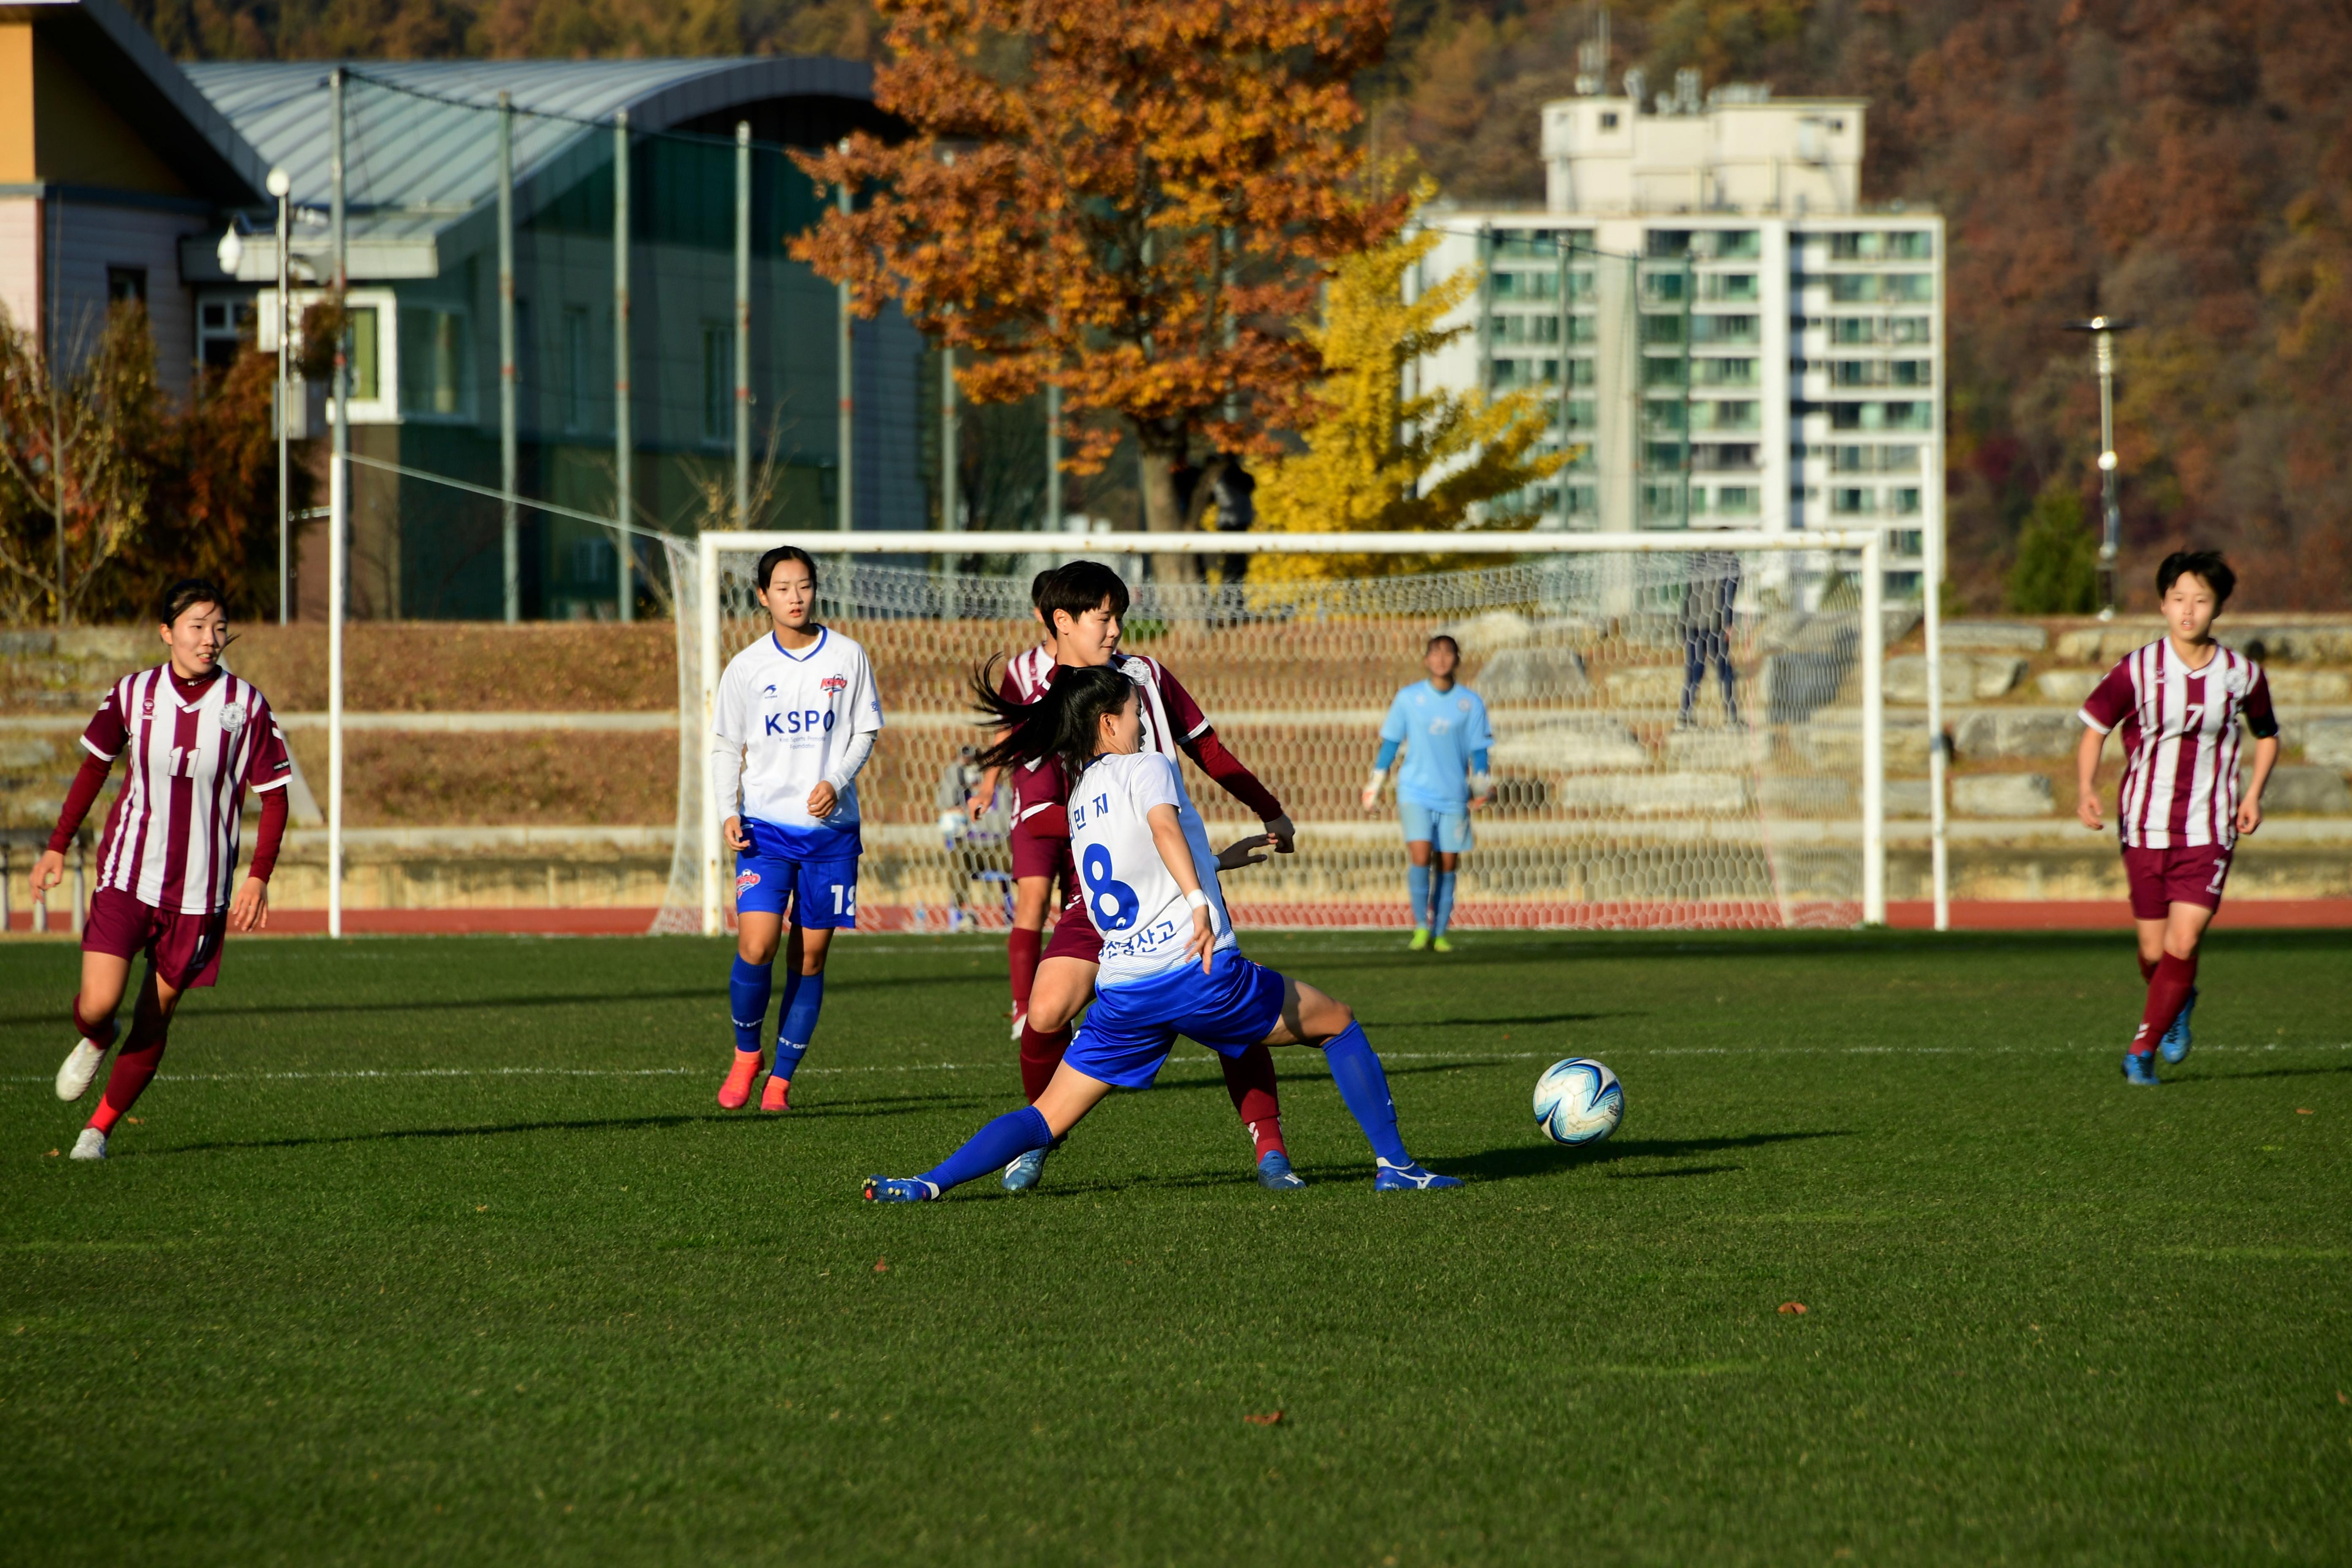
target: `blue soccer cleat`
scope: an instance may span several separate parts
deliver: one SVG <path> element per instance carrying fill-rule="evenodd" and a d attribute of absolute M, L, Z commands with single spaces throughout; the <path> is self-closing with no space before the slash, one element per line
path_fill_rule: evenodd
<path fill-rule="evenodd" d="M 2169 1064 L 2178 1064 L 2189 1055 L 2191 1047 L 2190 1016 L 2198 997 L 2198 991 L 2192 987 L 2178 1016 L 2162 1038 L 2158 1047 L 2164 1061 Z"/>
<path fill-rule="evenodd" d="M 2156 1087 L 2160 1083 L 2153 1069 L 2153 1053 L 2135 1053 L 2127 1052 L 2123 1058 L 2122 1070 L 2127 1084 L 2137 1087 Z"/>
<path fill-rule="evenodd" d="M 1025 1152 L 1017 1157 L 1005 1167 L 1001 1184 L 1007 1192 L 1024 1192 L 1035 1188 L 1041 1181 L 1044 1163 L 1051 1149 L 1039 1149 Z"/>
<path fill-rule="evenodd" d="M 1419 1191 L 1457 1187 L 1463 1184 L 1460 1179 L 1429 1172 L 1416 1162 L 1401 1166 L 1392 1164 L 1384 1159 L 1378 1159 L 1375 1184 L 1375 1192 Z"/>
<path fill-rule="evenodd" d="M 1257 1163 L 1257 1181 L 1267 1190 L 1279 1192 L 1301 1190 L 1307 1184 L 1303 1178 L 1295 1173 L 1285 1152 L 1269 1150 Z"/>
<path fill-rule="evenodd" d="M 940 1189 L 934 1184 L 917 1178 L 892 1178 L 877 1175 L 866 1178 L 862 1194 L 866 1201 L 887 1203 L 912 1203 L 936 1200 L 941 1196 Z"/>

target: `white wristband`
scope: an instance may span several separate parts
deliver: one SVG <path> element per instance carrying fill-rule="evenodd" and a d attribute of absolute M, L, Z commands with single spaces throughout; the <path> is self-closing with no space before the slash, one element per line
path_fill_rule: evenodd
<path fill-rule="evenodd" d="M 1210 901 L 1209 898 L 1204 890 L 1196 889 L 1185 894 L 1185 900 L 1188 908 L 1197 910 L 1208 908 Z"/>
<path fill-rule="evenodd" d="M 1492 779 L 1489 773 L 1473 772 L 1467 776 L 1471 793 L 1475 795 L 1483 796 L 1490 793 Z"/>
<path fill-rule="evenodd" d="M 1365 787 L 1366 794 L 1377 795 L 1384 784 L 1386 777 L 1386 770 L 1377 768 L 1370 770 Z"/>

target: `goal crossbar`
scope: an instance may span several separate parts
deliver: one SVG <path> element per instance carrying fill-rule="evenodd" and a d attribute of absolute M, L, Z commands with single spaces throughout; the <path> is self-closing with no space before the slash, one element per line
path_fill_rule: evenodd
<path fill-rule="evenodd" d="M 977 553 L 1041 553 L 1068 557 L 1319 553 L 1500 556 L 1685 553 L 1698 550 L 1800 553 L 1850 552 L 1859 554 L 1862 814 L 1862 913 L 1865 925 L 1884 925 L 1886 914 L 1883 532 L 1875 528 L 1790 532 L 1724 530 L 1660 532 L 1148 532 L 1087 534 L 913 531 L 709 531 L 696 541 L 702 727 L 696 775 L 705 801 L 709 799 L 708 740 L 715 726 L 718 679 L 722 668 L 718 564 L 722 554 L 756 554 L 787 545 L 819 555 L 950 556 Z M 722 931 L 720 825 L 714 811 L 700 811 L 701 924 L 705 935 Z"/>

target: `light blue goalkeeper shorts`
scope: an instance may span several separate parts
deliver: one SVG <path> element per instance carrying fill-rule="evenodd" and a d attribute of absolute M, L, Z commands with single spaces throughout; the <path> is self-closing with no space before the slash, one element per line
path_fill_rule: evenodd
<path fill-rule="evenodd" d="M 1465 852 L 1473 847 L 1474 837 L 1468 811 L 1443 812 L 1409 801 L 1400 800 L 1397 806 L 1406 842 L 1429 842 L 1441 853 L 1454 854 Z"/>

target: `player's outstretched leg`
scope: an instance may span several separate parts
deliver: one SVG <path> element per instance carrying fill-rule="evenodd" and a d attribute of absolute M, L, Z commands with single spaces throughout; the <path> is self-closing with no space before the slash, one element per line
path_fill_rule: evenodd
<path fill-rule="evenodd" d="M 1348 1005 L 1295 979 L 1276 975 L 1283 986 L 1280 1016 L 1265 1040 L 1269 1044 L 1306 1044 L 1321 1049 L 1346 1106 L 1358 1122 L 1376 1155 L 1375 1191 L 1431 1190 L 1462 1185 L 1460 1179 L 1430 1173 L 1412 1158 L 1399 1133 L 1394 1108 L 1381 1065 Z"/>
<path fill-rule="evenodd" d="M 2158 1048 L 2163 1060 L 2168 1064 L 2179 1064 L 2189 1054 L 2192 1043 L 2190 1025 L 2191 1016 L 2199 996 L 2198 989 L 2192 984 L 2175 1020 L 2163 1037 Z"/>
<path fill-rule="evenodd" d="M 1038 1102 L 991 1121 L 940 1164 L 915 1178 L 869 1177 L 863 1186 L 867 1201 L 901 1203 L 936 1200 L 951 1188 L 999 1168 L 1025 1154 L 1048 1149 L 1108 1092 L 1109 1085 L 1066 1066 Z"/>
<path fill-rule="evenodd" d="M 179 993 L 161 984 L 151 966 L 135 1005 L 132 1021 L 115 1058 L 101 1101 L 79 1137 L 69 1157 L 89 1162 L 106 1159 L 110 1135 L 122 1117 L 131 1110 L 154 1076 L 168 1041 L 168 1030 Z"/>
<path fill-rule="evenodd" d="M 1432 868 L 1426 863 L 1408 862 L 1408 890 L 1413 930 L 1408 945 L 1411 951 L 1422 951 L 1430 940 Z"/>

